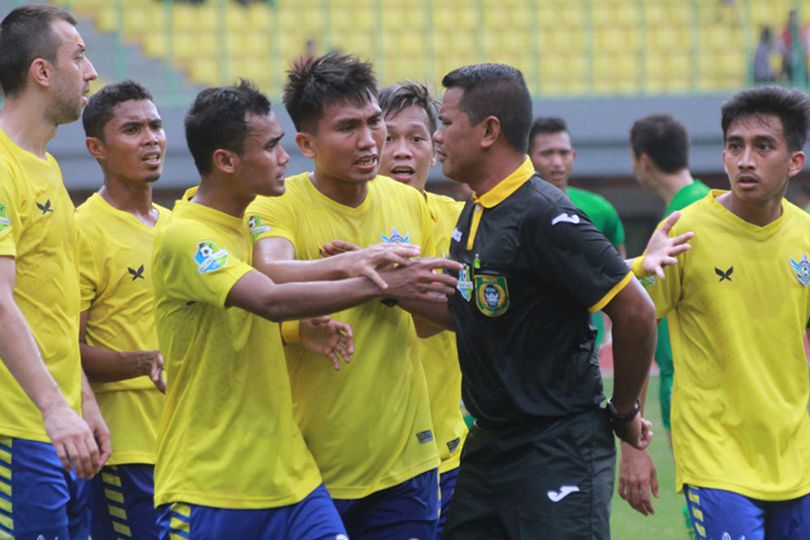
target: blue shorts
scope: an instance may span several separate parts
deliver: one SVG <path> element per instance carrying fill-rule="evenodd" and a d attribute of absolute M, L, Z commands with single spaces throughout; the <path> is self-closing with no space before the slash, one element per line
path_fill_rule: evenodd
<path fill-rule="evenodd" d="M 810 529 L 810 494 L 796 499 L 781 501 L 762 501 L 724 490 L 684 486 L 684 492 L 691 515 L 696 536 L 701 539 L 761 540 L 767 539 L 790 540 L 807 540 Z"/>
<path fill-rule="evenodd" d="M 437 528 L 436 537 L 440 538 L 443 530 L 447 512 L 454 492 L 459 471 L 459 467 L 440 474 L 440 513 Z"/>
<path fill-rule="evenodd" d="M 154 498 L 153 465 L 141 464 L 128 464 L 116 466 L 106 466 L 91 482 L 92 520 L 92 540 L 115 540 L 123 536 L 146 540 L 154 540 L 158 539 L 157 512 L 154 507 Z"/>
<path fill-rule="evenodd" d="M 386 540 L 415 539 L 426 540 L 435 538 L 439 511 L 439 492 L 438 469 L 432 469 L 395 486 L 374 493 L 361 499 L 351 499 L 335 500 L 335 504 L 351 538 L 366 540 Z"/>
<path fill-rule="evenodd" d="M 345 529 L 326 489 L 322 484 L 300 502 L 292 505 L 267 509 L 227 509 L 180 503 L 161 505 L 158 510 L 159 539 L 166 540 L 184 538 L 195 540 L 274 540 L 278 539 L 293 540 L 348 540 Z"/>
<path fill-rule="evenodd" d="M 64 469 L 52 444 L 23 439 L 0 436 L 0 538 L 10 536 L 18 540 L 35 540 L 41 537 L 50 540 L 54 538 L 86 540 L 90 533 L 90 512 L 88 498 L 88 482 L 78 478 L 75 474 Z"/>

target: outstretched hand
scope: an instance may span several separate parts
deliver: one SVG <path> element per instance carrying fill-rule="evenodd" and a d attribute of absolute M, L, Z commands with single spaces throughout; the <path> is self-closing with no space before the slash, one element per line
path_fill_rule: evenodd
<path fill-rule="evenodd" d="M 651 494 L 657 498 L 659 494 L 659 489 L 656 468 L 649 453 L 645 450 L 638 450 L 626 443 L 621 442 L 621 456 L 619 468 L 619 496 L 628 502 L 633 509 L 646 516 L 654 514 L 654 509 L 650 495 Z"/>
<path fill-rule="evenodd" d="M 410 264 L 412 258 L 420 256 L 421 250 L 419 246 L 410 244 L 388 243 L 376 244 L 366 248 L 360 248 L 354 244 L 340 240 L 335 240 L 324 245 L 321 250 L 321 254 L 325 257 L 334 257 L 341 269 L 342 278 L 366 277 L 376 284 L 380 289 L 386 290 L 389 286 L 380 275 L 381 270 L 398 266 L 406 266 Z"/>
<path fill-rule="evenodd" d="M 652 235 L 647 243 L 642 266 L 646 276 L 655 275 L 661 279 L 665 277 L 664 266 L 677 264 L 677 256 L 692 248 L 687 242 L 695 236 L 693 232 L 684 233 L 675 237 L 670 237 L 669 233 L 680 217 L 680 212 L 675 211 L 671 214 Z"/>
<path fill-rule="evenodd" d="M 301 320 L 299 324 L 299 332 L 301 344 L 312 352 L 327 356 L 335 370 L 340 370 L 341 360 L 347 364 L 354 352 L 352 329 L 350 325 L 333 319 L 327 316 Z"/>
<path fill-rule="evenodd" d="M 461 264 L 455 261 L 439 258 L 420 258 L 414 260 L 407 266 L 402 266 L 381 272 L 381 275 L 389 286 L 385 291 L 388 296 L 401 300 L 416 300 L 436 302 L 444 302 L 450 296 L 454 294 L 457 282 L 456 278 L 444 272 L 451 271 L 457 272 L 461 270 Z"/>

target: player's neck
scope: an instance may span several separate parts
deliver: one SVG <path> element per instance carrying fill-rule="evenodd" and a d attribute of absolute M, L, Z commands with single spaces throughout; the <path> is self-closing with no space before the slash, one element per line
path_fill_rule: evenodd
<path fill-rule="evenodd" d="M 481 169 L 481 173 L 474 179 L 465 182 L 475 193 L 479 197 L 490 191 L 519 168 L 525 160 L 525 156 L 517 153 L 503 153 L 499 156 L 495 154 L 483 162 Z"/>
<path fill-rule="evenodd" d="M 45 119 L 43 105 L 31 99 L 25 99 L 21 97 L 6 98 L 5 106 L 0 114 L 0 127 L 14 143 L 23 149 L 43 159 L 46 157 L 47 145 L 56 133 L 56 126 Z"/>
<path fill-rule="evenodd" d="M 688 169 L 684 169 L 672 174 L 662 174 L 661 180 L 655 183 L 655 190 L 659 196 L 663 199 L 665 206 L 668 206 L 678 191 L 694 182 L 692 175 Z"/>
<path fill-rule="evenodd" d="M 244 218 L 244 214 L 247 207 L 255 198 L 255 194 L 247 196 L 237 192 L 232 188 L 232 184 L 226 180 L 222 179 L 214 179 L 210 177 L 204 176 L 201 180 L 198 190 L 192 199 L 194 202 L 240 219 Z"/>
<path fill-rule="evenodd" d="M 738 217 L 752 224 L 763 227 L 777 220 L 782 214 L 782 197 L 776 197 L 768 199 L 764 201 L 744 201 L 736 197 L 733 192 L 727 192 L 717 197 L 717 201 Z"/>
<path fill-rule="evenodd" d="M 117 209 L 129 213 L 148 226 L 153 226 L 157 221 L 159 214 L 153 205 L 151 184 L 137 185 L 116 181 L 106 177 L 104 184 L 99 190 L 99 194 L 108 204 Z"/>
<path fill-rule="evenodd" d="M 352 182 L 339 179 L 315 171 L 314 173 L 310 173 L 309 177 L 314 187 L 322 194 L 328 198 L 342 205 L 354 208 L 358 207 L 365 201 L 368 194 L 368 181 L 362 182 Z"/>

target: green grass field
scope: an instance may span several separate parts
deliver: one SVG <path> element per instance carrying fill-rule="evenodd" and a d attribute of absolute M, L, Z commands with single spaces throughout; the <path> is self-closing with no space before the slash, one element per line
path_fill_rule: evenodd
<path fill-rule="evenodd" d="M 683 496 L 675 492 L 674 477 L 674 466 L 665 431 L 660 422 L 660 407 L 657 400 L 659 380 L 657 376 L 651 377 L 648 392 L 648 403 L 645 416 L 653 422 L 654 437 L 650 449 L 652 457 L 657 469 L 659 484 L 659 498 L 652 501 L 656 512 L 653 516 L 645 517 L 631 508 L 628 503 L 618 496 L 618 478 L 614 492 L 611 521 L 612 540 L 688 540 L 689 536 L 685 526 L 682 512 L 684 505 Z M 612 378 L 605 380 L 606 395 L 610 396 L 612 392 Z M 618 452 L 617 454 L 617 476 L 618 474 Z"/>

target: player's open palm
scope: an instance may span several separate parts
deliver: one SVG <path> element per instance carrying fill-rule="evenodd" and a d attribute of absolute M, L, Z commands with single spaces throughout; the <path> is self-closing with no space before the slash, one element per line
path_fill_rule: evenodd
<path fill-rule="evenodd" d="M 677 256 L 692 248 L 688 241 L 695 235 L 691 231 L 674 237 L 669 236 L 670 231 L 680 217 L 680 212 L 673 212 L 651 236 L 646 248 L 642 266 L 646 275 L 654 275 L 664 280 L 664 266 L 677 264 Z"/>
<path fill-rule="evenodd" d="M 352 329 L 350 325 L 333 319 L 327 316 L 323 316 L 299 321 L 299 332 L 301 344 L 312 352 L 327 356 L 336 370 L 340 369 L 341 361 L 348 363 L 354 352 Z"/>
<path fill-rule="evenodd" d="M 55 448 L 57 455 L 65 469 L 75 471 L 79 477 L 88 479 L 94 476 L 101 466 L 100 452 L 92 431 L 87 422 L 66 404 L 62 403 L 43 412 L 43 417 L 45 429 Z"/>

